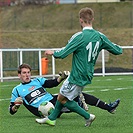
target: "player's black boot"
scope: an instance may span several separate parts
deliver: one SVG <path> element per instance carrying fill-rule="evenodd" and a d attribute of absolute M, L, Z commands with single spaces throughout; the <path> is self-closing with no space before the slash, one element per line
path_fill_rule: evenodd
<path fill-rule="evenodd" d="M 115 102 L 107 104 L 112 108 L 107 112 L 109 112 L 113 114 L 116 110 L 116 109 L 118 106 L 120 102 L 120 99 L 117 99 Z"/>

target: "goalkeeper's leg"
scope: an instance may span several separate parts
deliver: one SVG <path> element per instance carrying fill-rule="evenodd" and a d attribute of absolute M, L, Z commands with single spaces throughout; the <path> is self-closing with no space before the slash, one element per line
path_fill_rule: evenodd
<path fill-rule="evenodd" d="M 108 111 L 108 112 L 113 113 L 112 109 L 113 110 L 115 110 L 119 104 L 120 102 L 120 101 L 118 98 L 115 102 L 108 104 L 107 103 L 92 95 L 90 95 L 86 93 L 82 93 L 84 97 L 85 101 L 85 103 L 86 103 L 92 106 L 95 106 Z"/>
<path fill-rule="evenodd" d="M 86 93 L 82 93 L 85 99 L 85 102 L 90 105 L 93 106 L 95 106 L 105 110 L 109 110 L 111 108 L 107 105 L 109 104 L 107 104 L 101 100 L 96 97 L 92 95 L 90 95 Z"/>

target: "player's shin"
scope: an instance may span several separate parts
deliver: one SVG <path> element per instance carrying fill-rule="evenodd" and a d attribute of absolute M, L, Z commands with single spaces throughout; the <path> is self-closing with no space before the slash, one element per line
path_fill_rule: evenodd
<path fill-rule="evenodd" d="M 65 106 L 72 111 L 77 113 L 82 116 L 86 119 L 89 119 L 90 118 L 90 114 L 87 112 L 82 108 L 74 101 L 69 101 L 69 100 L 63 105 Z"/>
<path fill-rule="evenodd" d="M 54 108 L 53 112 L 47 117 L 51 120 L 56 120 L 58 116 L 59 115 L 61 110 L 63 106 L 57 99 L 55 106 L 55 110 Z"/>

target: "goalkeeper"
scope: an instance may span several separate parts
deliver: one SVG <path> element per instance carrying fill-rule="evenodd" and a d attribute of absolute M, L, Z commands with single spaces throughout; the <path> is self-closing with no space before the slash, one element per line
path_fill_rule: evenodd
<path fill-rule="evenodd" d="M 45 78 L 37 78 L 31 79 L 31 67 L 27 64 L 23 64 L 18 67 L 18 75 L 21 81 L 21 83 L 15 87 L 13 88 L 11 98 L 9 109 L 10 114 L 15 114 L 18 110 L 20 106 L 21 105 L 23 104 L 31 113 L 37 116 L 42 117 L 39 113 L 38 110 L 39 105 L 43 102 L 46 101 L 50 101 L 54 106 L 57 100 L 57 95 L 53 95 L 47 92 L 46 89 L 46 88 L 50 88 L 58 86 L 61 82 L 62 81 L 67 77 L 69 73 L 68 71 L 64 71 L 63 73 L 60 73 L 60 75 L 58 78 L 54 79 L 49 79 L 49 80 Z M 86 110 L 88 110 L 88 108 L 87 104 L 94 106 L 96 106 L 102 109 L 106 110 L 111 113 L 113 113 L 119 103 L 119 99 L 114 102 L 110 104 L 107 104 L 99 99 L 91 95 L 84 93 L 81 94 L 73 100 L 79 103 L 80 106 Z M 63 108 L 59 116 L 63 113 L 71 112 L 66 108 Z"/>

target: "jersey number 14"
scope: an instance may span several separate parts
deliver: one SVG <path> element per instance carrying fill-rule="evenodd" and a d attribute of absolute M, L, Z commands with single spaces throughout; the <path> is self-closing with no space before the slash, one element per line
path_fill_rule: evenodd
<path fill-rule="evenodd" d="M 97 56 L 98 52 L 97 53 L 99 46 L 99 41 L 97 41 L 94 48 L 93 49 L 92 42 L 89 42 L 89 43 L 86 47 L 87 50 L 89 50 L 88 55 L 88 62 L 90 62 L 92 60 L 90 59 L 95 60 L 96 56 Z"/>

